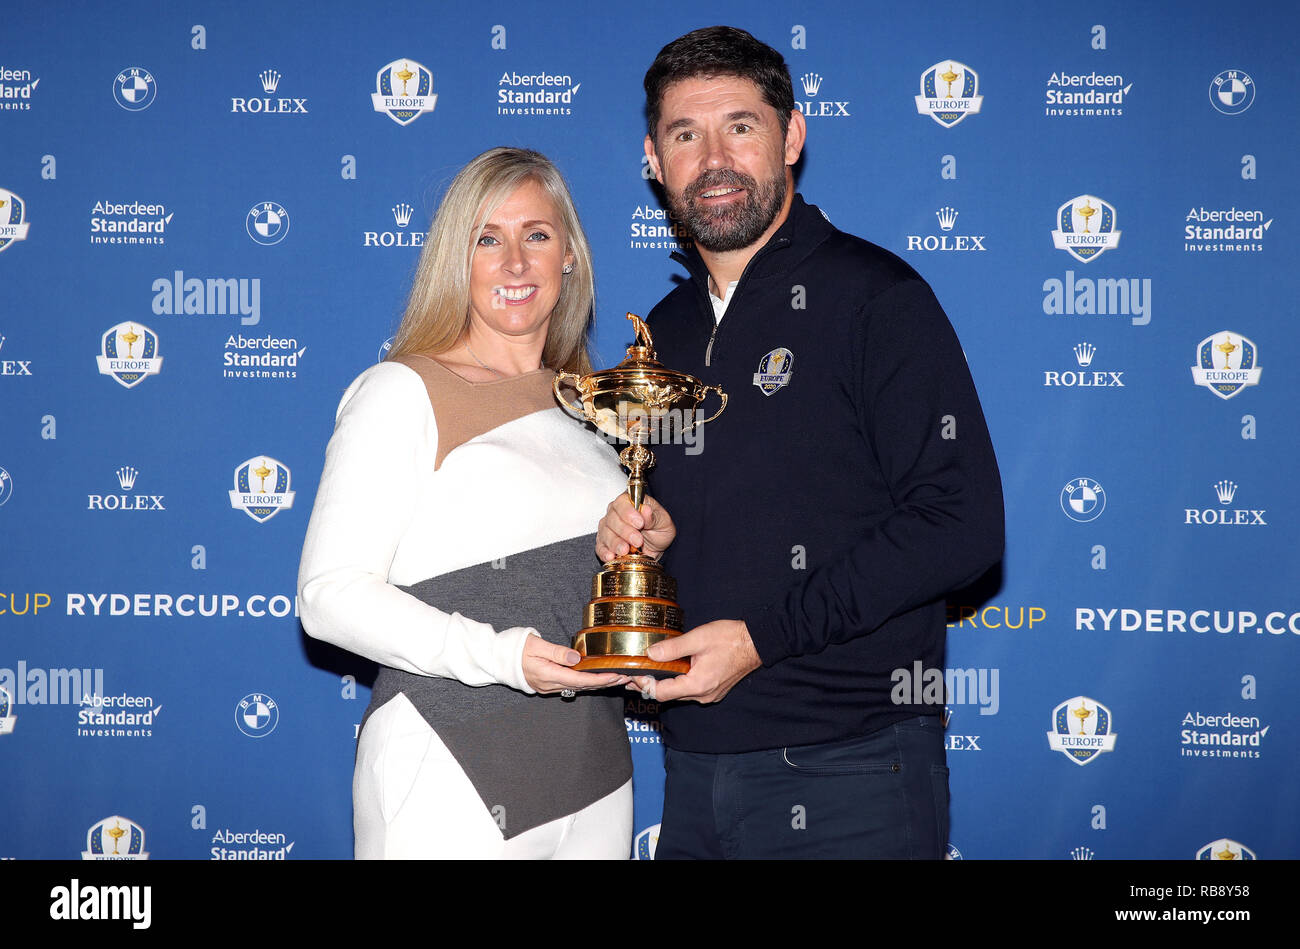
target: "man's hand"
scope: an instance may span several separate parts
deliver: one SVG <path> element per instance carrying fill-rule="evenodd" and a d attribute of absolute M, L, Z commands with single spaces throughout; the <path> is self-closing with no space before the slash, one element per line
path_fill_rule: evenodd
<path fill-rule="evenodd" d="M 572 649 L 551 643 L 536 635 L 529 635 L 525 641 L 522 659 L 522 669 L 524 677 L 530 687 L 539 694 L 552 694 L 567 689 L 577 692 L 613 687 L 627 682 L 629 677 L 615 673 L 582 673 L 569 668 L 581 660 L 580 654 Z"/>
<path fill-rule="evenodd" d="M 634 509 L 627 493 L 622 493 L 608 506 L 606 514 L 597 528 L 596 553 L 605 563 L 639 546 L 645 555 L 657 559 L 675 538 L 675 526 L 665 509 L 649 496 L 645 497 L 640 510 Z"/>
<path fill-rule="evenodd" d="M 761 661 L 744 622 L 735 620 L 718 620 L 697 627 L 681 635 L 653 644 L 647 651 L 648 657 L 656 661 L 666 661 L 690 656 L 691 666 L 689 673 L 671 679 L 657 680 L 649 676 L 636 677 L 625 688 L 638 691 L 659 701 L 691 700 L 706 704 L 719 701 L 746 675 L 760 667 Z"/>

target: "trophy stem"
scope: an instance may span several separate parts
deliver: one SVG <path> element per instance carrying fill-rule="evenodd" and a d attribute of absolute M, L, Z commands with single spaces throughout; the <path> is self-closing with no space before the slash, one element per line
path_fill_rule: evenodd
<path fill-rule="evenodd" d="M 631 444 L 620 453 L 620 461 L 629 471 L 627 493 L 635 510 L 639 511 L 644 501 L 647 483 L 644 473 L 654 465 L 654 454 L 641 444 Z M 640 547 L 631 550 L 632 554 L 640 554 Z"/>

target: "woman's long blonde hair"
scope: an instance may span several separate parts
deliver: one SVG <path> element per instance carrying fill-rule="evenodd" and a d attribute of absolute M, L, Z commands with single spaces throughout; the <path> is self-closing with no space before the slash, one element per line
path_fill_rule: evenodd
<path fill-rule="evenodd" d="M 549 324 L 542 360 L 545 367 L 583 373 L 592 371 L 586 342 L 593 315 L 594 283 L 590 248 L 564 179 L 552 162 L 540 153 L 525 149 L 498 147 L 478 155 L 459 172 L 447 190 L 424 243 L 406 309 L 388 358 L 409 354 L 447 352 L 463 339 L 469 327 L 470 303 L 469 277 L 474 250 L 484 224 L 521 184 L 534 180 L 545 190 L 559 214 L 567 242 L 567 250 L 574 258 L 573 270 L 563 278 L 562 287 Z"/>

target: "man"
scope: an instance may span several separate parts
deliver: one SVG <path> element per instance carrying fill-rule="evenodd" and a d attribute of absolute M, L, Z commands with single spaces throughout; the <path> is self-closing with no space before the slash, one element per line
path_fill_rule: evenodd
<path fill-rule="evenodd" d="M 694 247 L 678 258 L 691 274 L 647 318 L 662 363 L 722 386 L 730 398 L 727 410 L 708 430 L 707 450 L 692 455 L 675 446 L 659 446 L 651 485 L 656 497 L 635 511 L 625 496 L 613 501 L 598 533 L 597 552 L 606 559 L 636 546 L 665 558 L 686 616 L 704 624 L 649 649 L 654 660 L 691 657 L 689 674 L 634 684 L 661 701 L 667 780 L 658 857 L 751 858 L 803 856 L 939 858 L 946 846 L 948 789 L 941 722 L 942 701 L 912 705 L 912 690 L 895 690 L 894 671 L 944 668 L 945 594 L 975 580 L 1001 557 L 1003 511 L 996 462 L 962 351 L 932 291 L 908 265 L 883 249 L 840 232 L 793 191 L 793 172 L 807 134 L 781 54 L 740 30 L 715 26 L 685 35 L 663 48 L 645 77 L 649 126 L 644 148 L 674 217 L 690 230 Z"/>

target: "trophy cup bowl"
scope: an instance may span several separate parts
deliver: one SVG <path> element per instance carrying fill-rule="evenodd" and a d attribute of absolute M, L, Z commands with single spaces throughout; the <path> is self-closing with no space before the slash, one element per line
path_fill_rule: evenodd
<path fill-rule="evenodd" d="M 719 386 L 707 385 L 689 374 L 667 369 L 656 361 L 651 336 L 642 319 L 629 312 L 638 334 L 624 361 L 612 369 L 581 375 L 570 372 L 558 372 L 553 385 L 556 398 L 567 411 L 588 421 L 613 438 L 628 443 L 619 456 L 629 473 L 627 494 L 637 510 L 645 499 L 646 473 L 654 464 L 653 453 L 647 447 L 676 423 L 683 433 L 717 418 L 726 407 L 727 397 Z M 682 612 L 676 601 L 676 581 L 652 558 L 634 550 L 610 560 L 593 578 L 592 597 L 583 611 L 583 627 L 576 635 L 572 647 L 584 657 L 574 668 L 586 672 L 611 672 L 669 677 L 690 671 L 688 659 L 656 662 L 645 655 L 649 645 L 680 634 L 684 630 Z M 721 398 L 721 406 L 709 419 L 696 419 L 696 410 L 711 391 Z M 561 384 L 567 381 L 578 392 L 579 402 L 571 403 L 561 394 Z"/>

